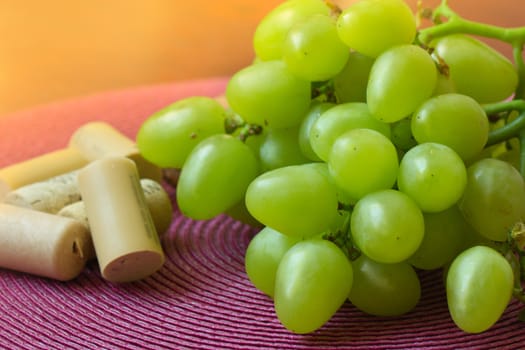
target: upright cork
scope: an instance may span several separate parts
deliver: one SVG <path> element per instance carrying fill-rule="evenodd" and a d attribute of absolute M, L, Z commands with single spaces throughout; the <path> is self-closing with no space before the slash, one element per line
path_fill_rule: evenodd
<path fill-rule="evenodd" d="M 173 209 L 169 196 L 160 184 L 150 179 L 141 179 L 140 183 L 145 196 L 145 200 L 153 221 L 156 230 L 159 235 L 162 235 L 169 227 L 172 221 Z M 84 203 L 83 201 L 78 201 L 62 208 L 57 214 L 63 216 L 71 218 L 76 220 L 83 224 L 90 233 L 91 231 Z M 89 259 L 93 259 L 97 256 L 94 251 L 85 251 Z"/>
<path fill-rule="evenodd" d="M 169 196 L 164 189 L 162 185 L 150 179 L 140 179 L 140 183 L 145 197 L 146 204 L 149 210 L 156 230 L 159 235 L 162 235 L 169 227 L 171 223 L 173 214 L 173 208 Z M 77 220 L 84 224 L 89 230 L 89 224 L 85 208 L 85 205 L 83 201 L 79 201 L 63 207 L 57 214 L 63 216 L 69 217 Z"/>
<path fill-rule="evenodd" d="M 87 260 L 85 249 L 89 250 L 91 242 L 89 234 L 83 225 L 72 219 L 33 210 L 0 203 L 0 267 L 63 281 L 72 279 L 79 275 L 84 268 Z"/>
<path fill-rule="evenodd" d="M 164 262 L 165 257 L 152 218 L 145 201 L 145 197 L 140 184 L 137 168 L 133 161 L 124 157 L 107 157 L 93 162 L 81 170 L 78 175 L 78 182 L 90 227 L 93 242 L 102 277 L 112 282 L 128 282 L 145 278 L 160 269 Z"/>
<path fill-rule="evenodd" d="M 79 169 L 88 164 L 89 160 L 78 150 L 74 148 L 64 148 L 41 155 L 0 169 L 0 201 L 4 198 L 7 193 L 23 186 L 40 181 Z"/>
<path fill-rule="evenodd" d="M 91 161 L 113 156 L 127 157 L 135 162 L 141 178 L 149 178 L 159 182 L 161 181 L 162 174 L 161 169 L 143 158 L 138 149 L 135 142 L 108 123 L 100 121 L 94 121 L 86 124 L 77 129 L 70 138 L 69 146 L 76 149 L 85 157 Z"/>

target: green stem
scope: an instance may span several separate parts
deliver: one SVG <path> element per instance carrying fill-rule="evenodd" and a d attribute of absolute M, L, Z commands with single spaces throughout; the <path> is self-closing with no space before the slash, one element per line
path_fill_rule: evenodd
<path fill-rule="evenodd" d="M 520 144 L 525 141 L 525 100 L 519 99 L 514 99 L 516 100 L 507 101 L 484 105 L 483 107 L 485 112 L 488 116 L 495 115 L 505 112 L 515 111 L 519 111 L 520 113 L 517 118 L 511 121 L 505 125 L 489 132 L 488 140 L 486 146 L 491 146 L 514 137 L 519 137 L 520 139 Z M 520 153 L 525 157 L 525 151 L 522 151 L 525 147 L 521 147 Z M 525 158 L 521 159 L 522 167 L 525 167 Z M 521 140 L 521 136 L 524 136 L 524 140 Z"/>
<path fill-rule="evenodd" d="M 525 137 L 525 133 L 521 132 L 525 129 L 525 114 L 523 111 L 518 117 L 502 127 L 493 130 L 489 132 L 488 140 L 486 146 L 491 146 L 507 140 L 514 137 L 519 137 L 523 133 Z"/>
<path fill-rule="evenodd" d="M 525 179 L 525 129 L 521 129 L 519 133 L 520 153 L 520 157 L 519 161 L 520 167 L 520 172 L 523 178 Z M 519 116 L 522 118 L 523 114 Z"/>
<path fill-rule="evenodd" d="M 524 45 L 523 41 L 513 44 L 513 57 L 519 79 L 518 86 L 516 89 L 514 99 L 521 99 L 525 98 L 525 65 L 523 55 L 523 49 Z"/>
<path fill-rule="evenodd" d="M 434 18 L 435 25 L 421 30 L 419 36 L 421 42 L 428 45 L 433 39 L 452 34 L 460 33 L 480 36 L 497 39 L 511 44 L 514 46 L 521 46 L 525 39 L 525 27 L 505 28 L 497 26 L 473 21 L 462 18 L 458 14 L 451 10 L 446 1 L 444 1 L 435 9 Z M 441 15 L 449 20 L 445 22 L 441 22 L 439 18 Z"/>
<path fill-rule="evenodd" d="M 241 118 L 236 115 L 230 115 L 225 119 L 224 124 L 225 132 L 231 135 L 236 134 L 241 141 L 245 142 L 248 137 L 261 134 L 263 132 L 263 128 L 256 124 L 251 124 L 244 122 Z"/>
<path fill-rule="evenodd" d="M 511 265 L 514 275 L 514 285 L 513 294 L 514 298 L 518 299 L 521 303 L 525 304 L 525 293 L 522 284 L 524 277 L 523 271 L 524 265 L 524 256 L 523 256 L 525 245 L 524 247 L 525 237 L 525 224 L 521 222 L 517 222 L 509 232 L 507 241 L 500 246 L 500 251 L 509 263 Z"/>
<path fill-rule="evenodd" d="M 483 108 L 488 116 L 510 111 L 515 110 L 522 112 L 525 111 L 525 100 L 520 99 L 516 99 L 511 101 L 506 101 L 489 104 L 484 105 Z"/>
<path fill-rule="evenodd" d="M 239 132 L 238 137 L 241 141 L 245 142 L 248 137 L 256 135 L 260 135 L 263 131 L 263 130 L 262 126 L 255 124 L 246 124 L 241 127 Z"/>

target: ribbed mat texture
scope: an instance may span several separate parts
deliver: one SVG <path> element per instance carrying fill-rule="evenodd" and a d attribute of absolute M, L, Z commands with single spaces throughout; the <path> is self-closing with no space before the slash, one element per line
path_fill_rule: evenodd
<path fill-rule="evenodd" d="M 408 315 L 396 318 L 379 318 L 363 314 L 348 303 L 319 331 L 308 335 L 294 335 L 284 329 L 276 318 L 271 300 L 256 290 L 246 278 L 243 260 L 245 249 L 257 230 L 223 215 L 210 221 L 193 221 L 183 217 L 175 207 L 174 219 L 170 228 L 161 238 L 167 257 L 166 263 L 160 271 L 147 279 L 135 283 L 113 284 L 101 279 L 96 262 L 91 262 L 79 277 L 69 282 L 59 282 L 11 271 L 0 269 L 0 349 L 9 349 L 468 349 L 525 349 L 525 325 L 516 319 L 521 306 L 514 302 L 510 305 L 503 317 L 490 331 L 475 335 L 464 334 L 454 326 L 447 311 L 441 272 L 421 272 L 422 298 L 416 309 Z M 151 113 L 180 98 L 195 95 L 217 96 L 224 91 L 226 79 L 206 80 L 138 88 L 101 94 L 38 107 L 0 118 L 0 167 L 64 146 L 72 132 L 83 123 L 94 120 L 107 121 L 132 138 L 141 124 Z M 170 195 L 174 196 L 173 188 L 166 185 Z"/>

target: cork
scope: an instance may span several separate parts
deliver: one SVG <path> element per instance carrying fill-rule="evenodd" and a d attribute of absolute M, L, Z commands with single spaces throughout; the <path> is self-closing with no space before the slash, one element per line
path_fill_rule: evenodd
<path fill-rule="evenodd" d="M 85 250 L 89 249 L 90 241 L 89 234 L 85 228 L 75 220 L 46 213 L 0 203 L 0 267 L 63 281 L 71 280 L 79 275 L 84 268 L 87 260 Z"/>
<path fill-rule="evenodd" d="M 155 165 L 143 158 L 135 142 L 108 123 L 100 121 L 94 121 L 83 125 L 76 130 L 71 136 L 69 142 L 69 146 L 76 149 L 86 158 L 90 161 L 92 161 L 111 156 L 116 156 L 127 157 L 135 162 L 141 178 L 149 178 L 160 183 L 162 175 L 160 167 Z"/>
<path fill-rule="evenodd" d="M 80 151 L 74 148 L 64 148 L 41 155 L 0 169 L 0 201 L 4 198 L 7 193 L 23 186 L 37 182 L 79 169 L 88 164 L 89 160 L 84 157 Z"/>
<path fill-rule="evenodd" d="M 140 183 L 145 196 L 145 201 L 150 213 L 156 230 L 159 235 L 163 234 L 169 227 L 172 220 L 173 210 L 169 196 L 160 184 L 150 179 L 141 179 Z M 63 208 L 57 213 L 59 215 L 71 218 L 79 221 L 90 233 L 91 230 L 87 216 L 84 201 L 78 201 Z M 96 257 L 94 250 L 86 253 L 88 256 L 88 260 Z"/>
<path fill-rule="evenodd" d="M 141 179 L 140 182 L 145 196 L 146 204 L 151 214 L 157 233 L 162 234 L 166 232 L 170 226 L 173 218 L 173 207 L 169 196 L 160 183 L 150 179 Z"/>
<path fill-rule="evenodd" d="M 165 257 L 150 213 L 145 201 L 145 196 L 140 184 L 138 171 L 134 161 L 124 157 L 107 157 L 92 162 L 78 173 L 78 183 L 88 220 L 92 238 L 102 277 L 111 282 L 129 282 L 139 280 L 152 274 L 162 267 Z"/>
<path fill-rule="evenodd" d="M 81 200 L 77 182 L 77 177 L 78 171 L 73 171 L 44 180 L 23 186 L 6 194 L 3 202 L 9 204 L 54 214 L 58 213 L 64 207 Z"/>

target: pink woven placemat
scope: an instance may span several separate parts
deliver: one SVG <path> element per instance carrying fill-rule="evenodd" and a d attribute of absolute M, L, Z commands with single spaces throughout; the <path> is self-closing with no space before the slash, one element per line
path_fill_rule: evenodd
<path fill-rule="evenodd" d="M 175 207 L 174 219 L 169 231 L 161 238 L 168 258 L 164 266 L 157 274 L 139 282 L 127 284 L 111 284 L 101 279 L 96 262 L 92 262 L 77 279 L 65 283 L 0 269 L 0 348 L 5 349 L 311 349 L 463 349 L 516 349 L 525 347 L 524 325 L 517 320 L 520 305 L 512 303 L 500 321 L 488 332 L 476 335 L 465 334 L 456 328 L 448 316 L 440 272 L 421 272 L 423 295 L 418 307 L 408 315 L 393 319 L 367 316 L 347 303 L 320 331 L 307 335 L 294 335 L 285 330 L 277 321 L 271 301 L 252 286 L 245 275 L 243 258 L 246 247 L 256 230 L 224 216 L 208 221 L 198 222 L 185 219 Z M 107 121 L 132 138 L 141 123 L 153 112 L 182 97 L 196 95 L 217 96 L 224 90 L 226 79 L 217 79 L 145 87 L 106 93 L 43 106 L 0 118 L 0 167 L 64 146 L 73 130 L 85 122 L 96 120 Z"/>

